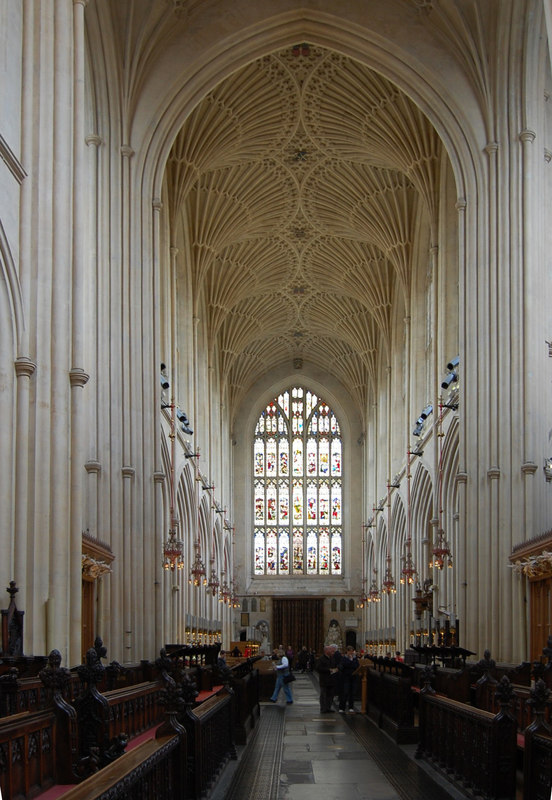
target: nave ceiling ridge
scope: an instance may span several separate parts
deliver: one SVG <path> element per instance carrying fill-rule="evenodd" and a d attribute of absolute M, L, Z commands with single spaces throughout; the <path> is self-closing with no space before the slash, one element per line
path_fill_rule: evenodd
<path fill-rule="evenodd" d="M 221 83 L 192 111 L 175 141 L 167 168 L 171 218 L 186 217 L 183 229 L 189 237 L 194 304 L 206 322 L 209 346 L 220 351 L 220 372 L 236 401 L 263 372 L 295 359 L 332 372 L 354 391 L 361 409 L 369 392 L 377 393 L 378 365 L 389 360 L 394 304 L 400 303 L 399 320 L 409 306 L 414 232 L 421 214 L 428 224 L 434 221 L 441 155 L 441 140 L 418 108 L 393 83 L 344 56 L 304 42 L 297 56 L 293 47 L 255 60 Z M 307 336 L 293 336 L 298 326 L 309 332 Z"/>

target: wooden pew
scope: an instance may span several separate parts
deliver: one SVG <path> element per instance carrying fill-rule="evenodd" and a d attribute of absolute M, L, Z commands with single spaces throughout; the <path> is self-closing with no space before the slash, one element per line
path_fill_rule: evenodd
<path fill-rule="evenodd" d="M 184 714 L 178 717 L 180 722 L 186 730 L 187 736 L 189 787 L 189 796 L 198 799 L 205 796 L 214 785 L 227 761 L 231 758 L 237 758 L 233 738 L 233 711 L 232 694 L 226 687 L 219 692 L 195 708 L 188 708 Z"/>
<path fill-rule="evenodd" d="M 259 673 L 252 660 L 247 659 L 231 668 L 230 685 L 234 695 L 233 701 L 234 741 L 238 744 L 245 744 L 248 736 L 253 729 L 260 715 L 259 694 Z"/>
<path fill-rule="evenodd" d="M 0 787 L 3 797 L 13 799 L 32 797 L 46 790 L 55 784 L 71 783 L 75 780 L 70 771 L 73 762 L 72 741 L 67 729 L 58 719 L 53 708 L 32 713 L 24 712 L 4 718 L 0 727 Z"/>
<path fill-rule="evenodd" d="M 162 680 L 152 682 L 146 682 L 133 686 L 116 689 L 104 694 L 108 704 L 109 712 L 107 720 L 107 737 L 109 741 L 123 733 L 131 739 L 160 723 L 163 717 L 163 711 L 159 702 L 163 688 Z"/>
<path fill-rule="evenodd" d="M 489 799 L 514 800 L 516 793 L 516 722 L 508 707 L 511 697 L 506 702 L 503 697 L 501 709 L 497 715 L 436 695 L 425 689 L 420 693 L 419 717 L 420 739 L 415 757 L 425 759 L 442 772 L 447 779 L 455 781 L 465 790 L 474 795 L 480 794 Z M 503 684 L 503 690 L 506 694 L 511 691 Z"/>
<path fill-rule="evenodd" d="M 378 726 L 384 730 L 399 744 L 413 743 L 418 741 L 418 731 L 415 723 L 414 712 L 415 702 L 410 674 L 401 670 L 401 674 L 396 674 L 396 670 L 389 670 L 370 667 L 363 659 L 358 671 L 361 677 L 361 693 L 362 711 L 368 715 Z"/>
<path fill-rule="evenodd" d="M 63 800 L 131 800 L 136 797 L 142 800 L 184 800 L 188 796 L 185 772 L 186 758 L 182 751 L 182 740 L 179 735 L 166 735 L 144 742 L 135 749 L 121 756 L 117 761 L 91 776 L 63 795 Z"/>

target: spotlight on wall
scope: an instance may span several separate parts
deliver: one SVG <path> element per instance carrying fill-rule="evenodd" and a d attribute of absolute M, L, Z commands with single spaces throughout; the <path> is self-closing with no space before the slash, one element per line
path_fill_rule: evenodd
<path fill-rule="evenodd" d="M 453 371 L 459 366 L 460 360 L 459 356 L 458 355 L 452 359 L 447 365 L 447 370 L 452 371 Z"/>
<path fill-rule="evenodd" d="M 543 469 L 547 483 L 552 481 L 552 457 L 544 459 L 544 464 Z"/>
<path fill-rule="evenodd" d="M 160 372 L 161 372 L 160 377 L 161 386 L 163 391 L 167 390 L 169 388 L 170 384 L 167 377 L 165 373 L 166 369 L 166 365 L 163 363 L 161 363 L 161 367 Z"/>
<path fill-rule="evenodd" d="M 424 421 L 419 418 L 417 421 L 416 425 L 411 433 L 415 436 L 420 436 L 422 432 L 423 428 L 423 422 Z"/>
<path fill-rule="evenodd" d="M 417 420 L 414 428 L 412 434 L 415 436 L 420 436 L 422 432 L 426 418 L 431 414 L 433 410 L 433 405 L 429 404 L 425 406 Z"/>
<path fill-rule="evenodd" d="M 184 433 L 188 435 L 192 435 L 193 431 L 190 426 L 189 420 L 187 416 L 184 412 L 179 409 L 176 410 L 176 415 L 181 425 L 181 428 Z"/>
<path fill-rule="evenodd" d="M 429 404 L 425 406 L 420 415 L 420 419 L 424 420 L 431 414 L 433 410 L 433 405 Z"/>
<path fill-rule="evenodd" d="M 458 375 L 455 371 L 451 371 L 446 376 L 441 384 L 441 389 L 446 389 L 450 388 L 452 384 L 458 381 Z"/>

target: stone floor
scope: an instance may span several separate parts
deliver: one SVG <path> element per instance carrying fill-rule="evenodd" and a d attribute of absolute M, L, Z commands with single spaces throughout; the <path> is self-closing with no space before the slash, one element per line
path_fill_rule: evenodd
<path fill-rule="evenodd" d="M 260 719 L 246 746 L 238 749 L 238 759 L 228 765 L 211 796 L 211 800 L 336 800 L 340 798 L 352 800 L 459 800 L 464 796 L 432 774 L 427 767 L 414 759 L 415 746 L 399 747 L 362 714 L 319 713 L 317 678 L 308 674 L 298 674 L 293 686 L 294 704 L 287 705 L 282 691 L 278 703 L 262 703 Z"/>

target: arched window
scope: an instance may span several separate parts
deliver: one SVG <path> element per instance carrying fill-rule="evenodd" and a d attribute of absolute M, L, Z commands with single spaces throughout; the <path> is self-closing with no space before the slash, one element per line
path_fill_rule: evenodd
<path fill-rule="evenodd" d="M 285 576 L 302 574 L 323 576 L 342 575 L 342 444 L 339 424 L 333 411 L 323 400 L 305 388 L 296 386 L 282 392 L 265 407 L 256 424 L 253 453 L 254 499 L 254 575 Z"/>

